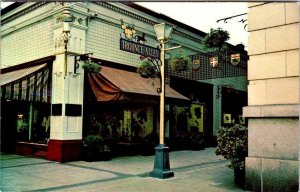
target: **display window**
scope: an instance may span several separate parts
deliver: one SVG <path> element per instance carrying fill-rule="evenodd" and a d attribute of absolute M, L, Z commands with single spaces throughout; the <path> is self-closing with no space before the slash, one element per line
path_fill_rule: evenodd
<path fill-rule="evenodd" d="M 21 106 L 20 104 L 17 110 L 16 123 L 16 125 L 17 141 L 30 142 L 42 144 L 47 144 L 48 141 L 50 137 L 50 104 L 38 103 L 23 103 Z"/>
<path fill-rule="evenodd" d="M 97 111 L 89 113 L 87 120 L 85 124 L 88 128 L 86 135 L 92 135 L 96 134 L 100 136 L 104 139 L 111 139 L 117 142 L 132 143 L 139 142 L 148 135 L 153 132 L 153 106 L 141 106 L 139 107 L 121 107 L 117 110 L 104 110 L 104 109 Z"/>

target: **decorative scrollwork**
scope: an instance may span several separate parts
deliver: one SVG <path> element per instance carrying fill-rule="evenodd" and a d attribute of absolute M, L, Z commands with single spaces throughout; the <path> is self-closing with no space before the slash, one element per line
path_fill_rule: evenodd
<path fill-rule="evenodd" d="M 227 20 L 229 20 L 233 18 L 242 16 L 247 14 L 248 13 L 244 13 L 242 14 L 236 15 L 229 17 L 221 19 L 220 19 L 216 21 L 217 23 L 221 21 L 224 21 L 224 23 L 228 23 Z M 243 24 L 248 20 L 246 19 L 242 19 L 239 21 L 237 21 L 243 23 Z M 244 30 L 246 30 L 246 28 L 247 24 L 244 25 Z"/>
<path fill-rule="evenodd" d="M 140 60 L 143 61 L 148 61 L 152 63 L 155 68 L 156 77 L 157 75 L 160 79 L 160 87 L 161 85 L 161 80 L 162 82 L 161 76 L 161 72 L 160 68 L 162 64 L 161 60 L 152 58 L 150 57 L 140 56 Z M 158 88 L 157 89 L 157 93 L 159 93 L 160 94 L 162 89 L 160 88 L 162 87 Z"/>

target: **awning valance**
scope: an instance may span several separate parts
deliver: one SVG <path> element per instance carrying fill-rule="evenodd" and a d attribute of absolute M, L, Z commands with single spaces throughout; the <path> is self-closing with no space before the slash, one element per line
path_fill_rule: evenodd
<path fill-rule="evenodd" d="M 137 73 L 103 66 L 100 73 L 94 74 L 88 74 L 89 83 L 97 101 L 128 101 L 147 100 L 150 98 L 154 98 L 159 101 L 159 94 L 156 89 L 160 87 L 160 81 L 158 78 L 152 79 L 143 78 Z M 167 85 L 166 84 L 165 91 L 166 101 L 184 101 L 188 103 L 189 99 L 174 90 Z"/>
<path fill-rule="evenodd" d="M 50 102 L 50 88 L 51 84 L 49 72 L 49 68 L 46 62 L 38 65 L 30 66 L 24 68 L 18 69 L 0 74 L 1 96 L 2 98 L 10 100 L 36 101 L 37 102 Z"/>

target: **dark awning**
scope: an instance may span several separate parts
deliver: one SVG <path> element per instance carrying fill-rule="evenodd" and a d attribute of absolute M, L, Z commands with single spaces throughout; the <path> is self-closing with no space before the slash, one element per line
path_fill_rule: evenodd
<path fill-rule="evenodd" d="M 159 94 L 156 89 L 160 87 L 160 80 L 157 78 L 153 79 L 147 78 L 142 78 L 138 73 L 117 69 L 103 66 L 100 73 L 94 74 L 88 74 L 89 83 L 97 101 L 142 101 L 146 102 L 152 100 L 159 101 Z M 165 89 L 166 102 L 189 102 L 189 99 L 174 90 L 167 85 L 166 84 Z"/>

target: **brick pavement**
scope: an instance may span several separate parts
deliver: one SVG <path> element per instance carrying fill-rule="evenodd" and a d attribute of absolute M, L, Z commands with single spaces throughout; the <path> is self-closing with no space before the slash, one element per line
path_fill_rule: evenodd
<path fill-rule="evenodd" d="M 79 161 L 64 163 L 59 163 L 36 158 L 27 157 L 9 154 L 1 154 L 0 190 L 4 192 L 9 191 L 79 191 L 140 192 L 184 192 L 197 191 L 201 192 L 212 191 L 244 191 L 233 183 L 233 171 L 226 167 L 227 162 L 214 154 L 214 148 L 209 148 L 199 151 L 178 151 L 170 152 L 170 159 L 171 169 L 175 172 L 175 177 L 163 180 L 155 178 L 149 177 L 149 172 L 153 170 L 154 156 L 134 156 L 116 157 L 109 161 L 87 162 L 83 161 Z"/>

